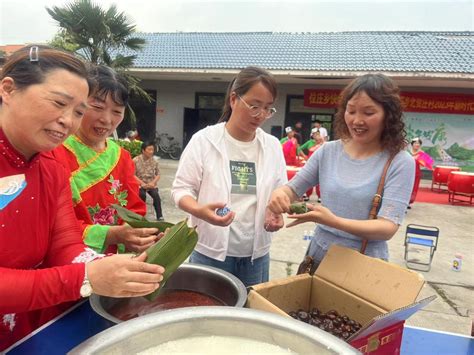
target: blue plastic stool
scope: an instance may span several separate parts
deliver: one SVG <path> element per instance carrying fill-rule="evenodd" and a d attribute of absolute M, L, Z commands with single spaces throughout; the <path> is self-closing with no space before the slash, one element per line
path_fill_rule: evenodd
<path fill-rule="evenodd" d="M 439 229 L 436 227 L 412 224 L 408 224 L 405 235 L 405 253 L 404 257 L 408 268 L 421 271 L 429 271 L 430 269 L 434 254 L 436 250 L 439 236 Z M 424 248 L 426 248 L 429 253 L 429 262 L 422 262 L 417 259 L 409 258 L 410 245 L 415 245 Z"/>

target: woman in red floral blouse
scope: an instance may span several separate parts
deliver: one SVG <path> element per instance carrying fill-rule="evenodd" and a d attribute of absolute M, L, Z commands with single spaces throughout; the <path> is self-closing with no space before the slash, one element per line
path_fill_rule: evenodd
<path fill-rule="evenodd" d="M 145 263 L 146 253 L 132 259 L 122 254 L 103 258 L 85 246 L 82 240 L 71 202 L 71 192 L 66 172 L 51 156 L 44 153 L 54 148 L 78 128 L 85 111 L 89 87 L 86 70 L 83 63 L 72 55 L 45 47 L 33 46 L 23 48 L 10 56 L 4 65 L 0 77 L 0 275 L 0 352 L 64 310 L 67 304 L 93 293 L 116 297 L 125 297 L 145 295 L 158 288 L 164 269 L 159 266 Z"/>
<path fill-rule="evenodd" d="M 129 153 L 112 140 L 108 138 L 122 121 L 129 96 L 128 86 L 124 78 L 107 66 L 94 66 L 89 69 L 90 76 L 96 86 L 88 101 L 89 108 L 86 112 L 77 133 L 71 136 L 52 153 L 71 173 L 71 185 L 74 208 L 80 224 L 85 243 L 93 249 L 99 252 L 133 251 L 138 252 L 145 250 L 157 240 L 158 229 L 154 228 L 133 228 L 128 225 L 121 225 L 111 204 L 118 204 L 141 215 L 146 215 L 146 205 L 139 196 L 139 185 L 135 175 L 135 167 Z"/>

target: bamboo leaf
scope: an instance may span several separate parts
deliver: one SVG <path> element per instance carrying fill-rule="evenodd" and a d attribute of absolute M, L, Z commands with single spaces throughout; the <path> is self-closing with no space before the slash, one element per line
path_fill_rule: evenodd
<path fill-rule="evenodd" d="M 111 207 L 112 207 L 116 210 L 119 217 L 127 223 L 130 224 L 130 222 L 145 221 L 147 221 L 144 217 L 119 205 L 117 204 L 112 204 Z"/>
<path fill-rule="evenodd" d="M 290 213 L 298 214 L 302 214 L 308 212 L 308 209 L 306 203 L 294 203 L 290 205 Z"/>
<path fill-rule="evenodd" d="M 169 222 L 163 221 L 152 221 L 145 220 L 141 221 L 133 221 L 127 222 L 128 224 L 134 228 L 157 228 L 160 232 L 164 232 L 167 228 L 174 226 L 174 224 Z"/>
<path fill-rule="evenodd" d="M 125 222 L 134 228 L 157 228 L 160 232 L 164 232 L 168 228 L 172 227 L 174 224 L 169 222 L 163 221 L 149 221 L 144 217 L 117 204 L 113 204 L 112 207 L 116 210 L 119 217 Z"/>
<path fill-rule="evenodd" d="M 149 295 L 145 296 L 150 301 L 154 300 L 160 293 L 168 279 L 187 258 L 193 252 L 198 240 L 198 236 L 195 228 L 188 228 L 186 219 L 170 228 L 167 234 L 158 242 L 147 250 L 148 257 L 147 262 L 163 266 L 165 269 L 162 282 L 160 284 L 160 288 Z"/>

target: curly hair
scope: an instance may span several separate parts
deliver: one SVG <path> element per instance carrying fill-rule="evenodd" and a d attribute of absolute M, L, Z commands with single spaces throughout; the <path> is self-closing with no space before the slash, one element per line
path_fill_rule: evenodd
<path fill-rule="evenodd" d="M 343 140 L 352 138 L 344 118 L 347 104 L 350 99 L 360 92 L 364 92 L 374 101 L 381 105 L 384 111 L 384 126 L 381 137 L 381 144 L 383 149 L 394 155 L 405 148 L 406 144 L 406 137 L 405 124 L 403 118 L 403 111 L 399 93 L 399 89 L 392 79 L 382 74 L 366 74 L 353 80 L 341 93 L 341 97 L 335 119 L 334 126 L 336 137 Z"/>

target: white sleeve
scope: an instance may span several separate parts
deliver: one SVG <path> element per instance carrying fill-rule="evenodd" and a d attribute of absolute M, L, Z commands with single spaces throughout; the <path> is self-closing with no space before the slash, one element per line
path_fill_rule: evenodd
<path fill-rule="evenodd" d="M 181 198 L 185 196 L 190 196 L 196 199 L 198 195 L 201 184 L 203 174 L 202 145 L 199 138 L 200 135 L 195 134 L 190 141 L 182 153 L 177 171 L 172 186 L 171 192 L 172 198 L 177 206 Z"/>
<path fill-rule="evenodd" d="M 278 166 L 278 176 L 277 185 L 274 187 L 276 188 L 286 184 L 288 181 L 287 173 L 286 164 L 283 153 L 283 151 L 280 144 L 279 143 L 277 148 Z"/>

